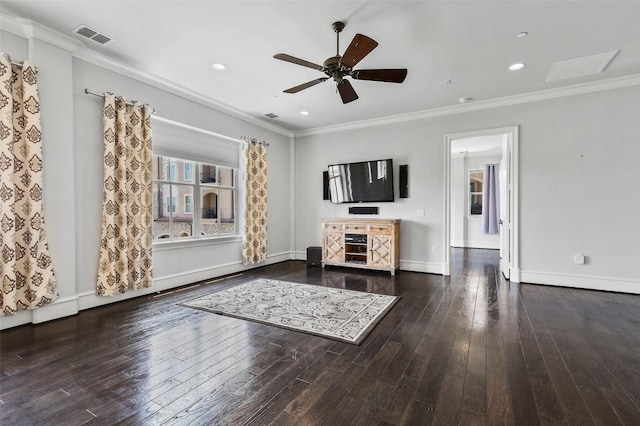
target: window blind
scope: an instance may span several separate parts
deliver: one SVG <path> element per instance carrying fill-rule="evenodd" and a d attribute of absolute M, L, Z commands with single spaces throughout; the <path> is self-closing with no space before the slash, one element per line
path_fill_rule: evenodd
<path fill-rule="evenodd" d="M 153 150 L 155 154 L 229 167 L 239 169 L 240 147 L 240 140 L 160 117 L 152 116 L 152 132 Z"/>

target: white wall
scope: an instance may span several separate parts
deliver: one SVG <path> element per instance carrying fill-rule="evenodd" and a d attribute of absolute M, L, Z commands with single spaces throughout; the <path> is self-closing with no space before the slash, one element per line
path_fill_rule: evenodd
<path fill-rule="evenodd" d="M 397 164 L 408 164 L 410 172 L 410 198 L 381 205 L 380 217 L 401 219 L 401 269 L 435 272 L 443 270 L 444 208 L 443 203 L 445 134 L 520 125 L 520 201 L 520 281 L 640 293 L 640 220 L 640 192 L 637 188 L 640 172 L 637 162 L 640 157 L 640 121 L 636 118 L 640 107 L 640 85 L 503 107 L 364 128 L 314 134 L 296 138 L 296 248 L 299 253 L 308 246 L 320 244 L 320 218 L 334 216 L 347 217 L 347 205 L 333 205 L 321 200 L 321 172 L 329 163 L 392 157 L 397 178 Z M 576 252 L 587 256 L 586 265 L 576 265 L 573 261 Z M 425 209 L 425 217 L 416 217 L 416 209 Z M 438 252 L 430 250 L 434 244 Z"/>
<path fill-rule="evenodd" d="M 482 153 L 476 153 L 472 155 L 458 156 L 452 157 L 451 172 L 451 246 L 456 247 L 494 249 L 500 249 L 500 234 L 483 234 L 482 229 L 482 216 L 469 216 L 468 177 L 469 170 L 478 169 L 483 169 L 485 164 L 500 163 L 502 155 L 479 155 Z"/>
<path fill-rule="evenodd" d="M 291 204 L 289 187 L 292 177 L 290 138 L 124 75 L 73 57 L 73 51 L 80 45 L 63 37 L 51 43 L 36 37 L 29 39 L 2 30 L 0 41 L 0 51 L 7 52 L 16 61 L 30 58 L 38 68 L 39 91 L 42 111 L 44 187 L 44 212 L 52 257 L 61 297 L 52 304 L 33 311 L 22 311 L 11 317 L 0 317 L 0 329 L 31 322 L 40 322 L 76 313 L 80 310 L 246 269 L 241 263 L 241 238 L 190 244 L 183 242 L 154 245 L 154 286 L 150 289 L 107 298 L 95 295 L 101 219 L 103 166 L 102 117 L 102 99 L 84 93 L 85 88 L 100 93 L 107 91 L 147 103 L 154 108 L 159 116 L 231 137 L 251 136 L 269 141 L 268 156 L 269 165 L 268 186 L 269 193 L 268 250 L 268 264 L 291 258 Z"/>

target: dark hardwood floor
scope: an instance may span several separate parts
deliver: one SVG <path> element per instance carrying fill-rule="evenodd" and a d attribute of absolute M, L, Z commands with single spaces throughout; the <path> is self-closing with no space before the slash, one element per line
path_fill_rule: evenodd
<path fill-rule="evenodd" d="M 437 425 L 640 424 L 640 296 L 511 283 L 501 278 L 496 251 L 459 249 L 454 252 L 452 277 L 405 272 L 392 277 L 387 273 L 334 268 L 307 268 L 305 262 L 293 261 L 260 268 L 227 279 L 153 297 L 147 296 L 81 312 L 76 316 L 38 325 L 23 326 L 0 332 L 0 425 L 73 425 L 87 423 L 101 425 L 245 425 Z M 343 343 L 183 307 L 176 304 L 250 279 L 263 277 L 403 296 L 360 346 Z"/>

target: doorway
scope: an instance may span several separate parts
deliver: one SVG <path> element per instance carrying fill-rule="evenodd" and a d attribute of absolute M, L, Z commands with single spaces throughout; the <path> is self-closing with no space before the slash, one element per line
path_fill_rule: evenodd
<path fill-rule="evenodd" d="M 519 244 L 518 211 L 518 151 L 519 145 L 518 126 L 506 127 L 449 134 L 445 135 L 445 189 L 444 211 L 445 217 L 444 265 L 443 270 L 445 275 L 450 275 L 451 252 L 452 242 L 452 224 L 453 199 L 452 162 L 454 158 L 452 147 L 463 146 L 469 147 L 468 151 L 480 152 L 484 148 L 483 144 L 490 140 L 500 139 L 499 150 L 501 154 L 500 169 L 500 231 L 498 240 L 500 252 L 500 266 L 503 276 L 513 282 L 519 282 L 519 255 L 518 250 Z M 497 146 L 492 146 L 491 150 L 495 150 Z"/>

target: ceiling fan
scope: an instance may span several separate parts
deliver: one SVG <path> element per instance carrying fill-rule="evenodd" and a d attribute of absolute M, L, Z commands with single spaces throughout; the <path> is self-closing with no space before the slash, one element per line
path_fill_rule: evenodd
<path fill-rule="evenodd" d="M 397 83 L 401 83 L 406 79 L 407 69 L 370 69 L 354 70 L 353 67 L 372 51 L 379 44 L 374 40 L 362 34 L 356 34 L 342 56 L 339 53 L 339 35 L 345 26 L 345 22 L 333 22 L 332 27 L 336 34 L 337 40 L 336 55 L 327 59 L 320 65 L 282 53 L 272 56 L 276 59 L 315 69 L 324 73 L 328 76 L 316 79 L 288 89 L 283 92 L 288 93 L 296 93 L 332 78 L 336 83 L 337 90 L 344 104 L 354 101 L 359 98 L 346 76 L 358 80 L 366 80 Z"/>

